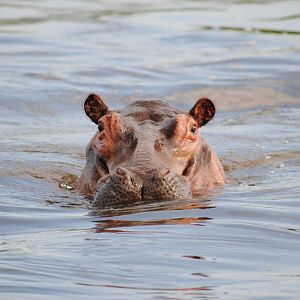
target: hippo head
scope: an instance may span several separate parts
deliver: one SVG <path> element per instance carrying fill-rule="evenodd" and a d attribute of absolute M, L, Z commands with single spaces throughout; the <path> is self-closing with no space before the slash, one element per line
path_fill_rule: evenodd
<path fill-rule="evenodd" d="M 102 207 L 121 205 L 151 200 L 164 200 L 178 198 L 190 198 L 195 186 L 199 183 L 199 173 L 202 166 L 209 163 L 211 156 L 211 150 L 198 133 L 198 129 L 203 126 L 212 119 L 215 113 L 215 107 L 211 100 L 205 98 L 199 99 L 189 112 L 181 111 L 160 100 L 153 100 L 137 101 L 120 110 L 110 110 L 98 95 L 92 94 L 85 100 L 84 107 L 86 115 L 97 125 L 98 129 L 87 148 L 87 165 L 79 181 L 83 192 L 87 190 L 95 194 L 94 201 L 95 206 Z M 204 174 L 205 178 L 210 174 Z"/>

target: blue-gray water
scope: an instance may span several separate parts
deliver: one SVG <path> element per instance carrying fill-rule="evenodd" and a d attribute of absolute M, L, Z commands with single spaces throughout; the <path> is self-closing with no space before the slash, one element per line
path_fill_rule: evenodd
<path fill-rule="evenodd" d="M 0 299 L 273 299 L 300 299 L 300 101 L 300 3 L 295 1 L 87 1 L 0 1 Z M 192 201 L 169 201 L 122 209 L 94 211 L 83 197 L 65 187 L 73 184 L 84 165 L 84 148 L 96 129 L 82 113 L 82 102 L 89 92 L 99 92 L 113 109 L 134 100 L 149 97 L 161 98 L 188 110 L 201 95 L 214 98 L 218 110 L 215 120 L 202 129 L 202 135 L 215 149 L 224 164 L 229 182 L 224 188 Z"/>

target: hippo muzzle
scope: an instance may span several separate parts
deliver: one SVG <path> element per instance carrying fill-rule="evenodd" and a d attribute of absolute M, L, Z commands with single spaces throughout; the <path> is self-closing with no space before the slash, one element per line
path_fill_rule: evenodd
<path fill-rule="evenodd" d="M 153 172 L 150 176 L 143 179 L 138 175 L 131 171 L 122 167 L 116 169 L 114 174 L 106 176 L 98 181 L 94 203 L 98 207 L 115 207 L 123 206 L 134 203 L 134 204 L 152 201 L 189 198 L 192 196 L 188 179 L 186 177 L 173 173 L 168 168 L 164 168 L 158 171 Z"/>

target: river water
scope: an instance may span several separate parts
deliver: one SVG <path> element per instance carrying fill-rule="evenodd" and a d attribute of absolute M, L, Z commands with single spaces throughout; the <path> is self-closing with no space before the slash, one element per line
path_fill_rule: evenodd
<path fill-rule="evenodd" d="M 266 299 L 300 299 L 300 293 L 300 59 L 300 1 L 139 1 L 135 0 L 113 1 L 0 1 L 0 273 L 0 299 Z M 216 103 L 217 115 L 200 133 L 212 145 L 224 164 L 228 180 L 226 187 L 190 201 L 169 201 L 112 210 L 94 211 L 87 200 L 70 189 L 83 168 L 85 146 L 97 128 L 83 115 L 82 102 L 90 91 L 100 93 L 112 109 L 135 100 L 152 97 L 165 99 L 174 105 L 189 110 L 200 95 L 212 97 Z"/>

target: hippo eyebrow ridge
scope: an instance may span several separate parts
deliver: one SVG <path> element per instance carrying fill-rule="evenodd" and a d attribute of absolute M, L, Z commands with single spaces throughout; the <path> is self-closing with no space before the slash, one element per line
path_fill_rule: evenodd
<path fill-rule="evenodd" d="M 135 119 L 136 121 L 140 122 L 144 121 L 149 120 L 156 122 L 160 122 L 161 121 L 165 118 L 165 114 L 155 113 L 151 111 L 140 111 L 138 112 L 132 112 L 128 114 L 125 115 L 125 117 L 131 117 Z"/>

